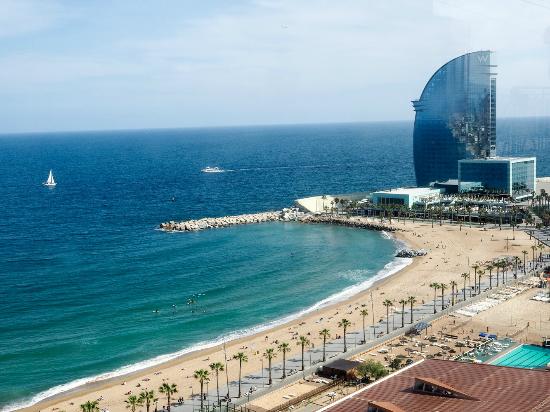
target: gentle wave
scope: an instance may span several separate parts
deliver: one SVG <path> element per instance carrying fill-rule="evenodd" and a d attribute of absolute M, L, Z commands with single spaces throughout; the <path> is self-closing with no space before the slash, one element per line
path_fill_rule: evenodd
<path fill-rule="evenodd" d="M 29 399 L 4 406 L 0 411 L 7 412 L 31 406 L 46 399 L 66 392 L 84 385 L 118 377 L 161 364 L 193 352 L 214 347 L 239 338 L 253 335 L 295 320 L 300 317 L 322 308 L 345 300 L 369 288 L 376 282 L 396 273 L 412 263 L 413 258 L 395 258 L 387 264 L 376 275 L 362 282 L 347 288 L 328 297 L 301 311 L 273 321 L 261 324 L 251 328 L 238 330 L 224 337 L 219 337 L 207 342 L 200 342 L 193 346 L 176 352 L 159 356 L 119 368 L 113 371 L 75 380 L 64 384 L 53 387 L 34 396 Z M 397 243 L 396 239 L 388 235 Z"/>

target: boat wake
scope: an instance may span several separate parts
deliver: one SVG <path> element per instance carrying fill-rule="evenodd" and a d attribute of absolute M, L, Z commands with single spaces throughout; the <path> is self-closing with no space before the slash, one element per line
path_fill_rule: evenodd
<path fill-rule="evenodd" d="M 0 411 L 6 412 L 28 407 L 49 398 L 74 389 L 83 385 L 118 377 L 167 362 L 195 351 L 211 348 L 232 340 L 256 334 L 289 322 L 322 308 L 347 299 L 367 289 L 377 282 L 396 273 L 412 263 L 413 258 L 395 258 L 387 264 L 377 274 L 370 278 L 347 288 L 328 297 L 303 310 L 276 320 L 268 322 L 246 329 L 237 330 L 227 335 L 218 337 L 210 341 L 200 342 L 192 346 L 173 353 L 162 355 L 133 364 L 124 366 L 113 371 L 89 377 L 79 379 L 53 387 L 37 394 L 28 399 L 4 406 Z M 343 272 L 343 277 L 363 278 L 368 271 L 362 270 Z"/>

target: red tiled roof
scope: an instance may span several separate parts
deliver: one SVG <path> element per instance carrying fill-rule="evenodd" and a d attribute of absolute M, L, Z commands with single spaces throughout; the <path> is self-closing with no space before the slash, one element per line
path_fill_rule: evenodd
<path fill-rule="evenodd" d="M 497 411 L 501 412 L 508 411 L 550 411 L 550 373 L 544 371 L 439 360 L 425 360 L 357 393 L 353 396 L 327 409 L 326 412 L 365 412 L 369 402 L 388 402 L 396 407 L 408 412 L 420 412 Z M 414 382 L 419 376 L 438 384 L 442 383 L 446 386 L 476 399 L 465 399 L 418 392 L 413 391 Z"/>

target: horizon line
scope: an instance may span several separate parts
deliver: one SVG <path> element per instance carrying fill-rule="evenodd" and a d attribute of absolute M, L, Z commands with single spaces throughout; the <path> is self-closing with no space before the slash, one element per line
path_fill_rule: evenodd
<path fill-rule="evenodd" d="M 393 120 L 374 120 L 352 121 L 309 122 L 285 123 L 266 123 L 231 125 L 216 125 L 208 126 L 204 125 L 192 126 L 156 127 L 129 128 L 97 129 L 75 129 L 44 131 L 14 131 L 0 132 L 0 137 L 10 136 L 25 135 L 65 134 L 76 133 L 96 133 L 119 132 L 157 131 L 180 130 L 213 129 L 247 128 L 262 127 L 277 127 L 300 126 L 347 125 L 377 123 L 393 123 L 410 122 L 412 127 L 414 124 L 414 119 L 395 119 Z M 531 116 L 517 116 L 497 117 L 497 119 L 523 119 L 550 118 L 550 116 L 540 116 L 535 115 Z"/>

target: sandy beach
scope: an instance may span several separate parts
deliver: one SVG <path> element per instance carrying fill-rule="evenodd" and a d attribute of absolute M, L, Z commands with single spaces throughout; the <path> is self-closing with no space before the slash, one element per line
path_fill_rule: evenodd
<path fill-rule="evenodd" d="M 249 361 L 243 365 L 243 376 L 261 369 L 262 353 L 269 347 L 277 348 L 275 342 L 289 342 L 292 350 L 290 356 L 301 351 L 293 334 L 306 335 L 316 347 L 323 344 L 318 332 L 325 327 L 334 335 L 343 333 L 337 324 L 344 317 L 352 322 L 351 330 L 360 330 L 362 323 L 360 312 L 363 304 L 369 310 L 368 323 L 372 322 L 371 304 L 373 305 L 375 322 L 384 316 L 386 311 L 382 303 L 386 299 L 392 300 L 397 307 L 399 300 L 415 296 L 419 304 L 433 300 L 433 290 L 428 286 L 433 281 L 448 283 L 453 280 L 457 282 L 459 290 L 463 284 L 460 274 L 469 270 L 468 264 L 507 255 L 522 257 L 521 250 L 527 250 L 534 243 L 525 232 L 515 230 L 515 240 L 511 229 L 487 229 L 476 227 L 440 225 L 436 222 L 433 227 L 430 222 L 393 221 L 392 225 L 400 229 L 393 235 L 413 248 L 423 248 L 429 251 L 427 255 L 415 258 L 412 264 L 391 276 L 377 282 L 369 289 L 341 302 L 317 310 L 291 322 L 261 333 L 226 343 L 227 359 L 237 352 L 245 352 Z M 216 361 L 224 362 L 224 353 L 221 345 L 213 348 L 188 354 L 177 359 L 129 375 L 87 385 L 44 401 L 23 410 L 46 411 L 63 410 L 69 412 L 80 410 L 79 405 L 89 400 L 99 400 L 99 406 L 112 412 L 126 410 L 125 400 L 131 394 L 137 394 L 146 388 L 155 390 L 159 398 L 158 407 L 166 405 L 166 398 L 158 393 L 158 387 L 164 382 L 174 383 L 179 387 L 176 396 L 186 398 L 200 391 L 200 385 L 193 377 L 193 372 L 198 369 L 208 369 L 209 364 Z M 228 360 L 229 380 L 238 379 L 238 361 Z M 225 374 L 221 374 L 220 383 L 225 382 Z M 215 377 L 209 385 L 215 385 Z M 280 361 L 280 355 L 274 362 Z"/>

